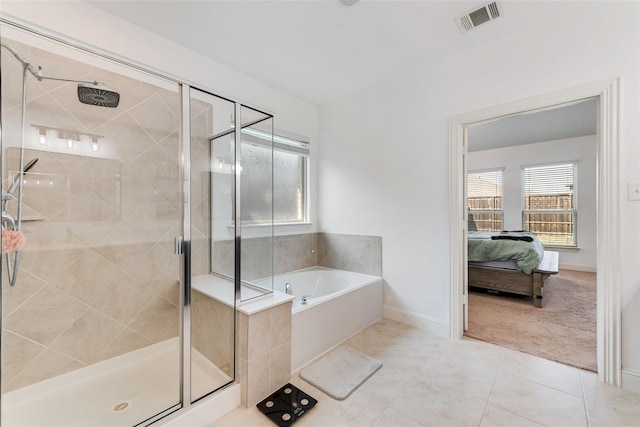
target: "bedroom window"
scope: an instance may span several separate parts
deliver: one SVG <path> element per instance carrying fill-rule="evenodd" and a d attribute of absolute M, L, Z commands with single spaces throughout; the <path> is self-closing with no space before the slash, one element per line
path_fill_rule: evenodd
<path fill-rule="evenodd" d="M 467 201 L 469 212 L 469 231 L 474 231 L 473 226 L 478 231 L 498 231 L 502 230 L 503 217 L 502 196 L 502 169 L 469 172 L 467 176 Z"/>
<path fill-rule="evenodd" d="M 242 204 L 242 219 L 247 224 L 261 224 L 270 222 L 272 217 L 275 224 L 303 223 L 308 221 L 307 208 L 308 166 L 309 146 L 308 142 L 273 134 L 273 153 L 271 149 L 271 136 L 252 129 L 244 129 L 242 143 L 242 159 L 244 167 L 242 181 L 244 185 L 250 185 L 255 191 L 243 193 Z M 273 206 L 270 199 L 272 180 L 273 178 Z"/>
<path fill-rule="evenodd" d="M 576 189 L 577 167 L 576 163 L 564 163 L 526 167 L 522 168 L 523 196 L 523 229 L 536 233 L 543 244 L 553 246 L 577 246 L 576 227 L 577 221 L 576 198 Z"/>

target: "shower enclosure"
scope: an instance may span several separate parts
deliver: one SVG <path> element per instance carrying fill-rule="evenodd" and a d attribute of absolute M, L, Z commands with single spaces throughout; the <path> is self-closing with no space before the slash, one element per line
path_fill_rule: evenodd
<path fill-rule="evenodd" d="M 1 374 L 2 426 L 122 426 L 147 425 L 180 410 L 236 381 L 235 352 L 236 305 L 243 300 L 272 292 L 272 187 L 270 151 L 272 116 L 176 80 L 39 35 L 2 20 L 0 24 L 1 109 L 2 221 L 3 228 Z M 191 285 L 195 281 L 216 287 L 215 295 L 200 292 Z M 251 156 L 257 144 L 265 151 L 258 161 Z M 243 205 L 257 207 L 246 214 Z M 262 212 L 257 220 L 252 212 Z"/>

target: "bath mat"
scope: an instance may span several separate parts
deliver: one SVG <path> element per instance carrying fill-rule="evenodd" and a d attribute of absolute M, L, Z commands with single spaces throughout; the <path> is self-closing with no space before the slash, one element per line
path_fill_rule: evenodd
<path fill-rule="evenodd" d="M 338 400 L 343 400 L 347 397 L 378 370 L 382 367 L 382 362 L 359 352 L 349 347 L 342 346 L 306 367 L 302 369 L 299 375 L 302 379 L 306 381 L 330 396 Z"/>
<path fill-rule="evenodd" d="M 307 411 L 312 408 L 317 404 L 317 400 L 291 384 L 288 383 L 257 404 L 258 409 L 277 425 L 283 427 L 291 425 Z"/>

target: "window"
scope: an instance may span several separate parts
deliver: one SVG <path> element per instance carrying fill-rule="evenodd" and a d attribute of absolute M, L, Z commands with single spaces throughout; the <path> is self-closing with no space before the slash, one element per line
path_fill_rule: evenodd
<path fill-rule="evenodd" d="M 243 129 L 242 146 L 242 218 L 244 223 L 252 224 L 270 223 L 273 216 L 273 223 L 302 223 L 307 221 L 307 199 L 308 143 L 277 135 L 273 135 L 273 152 L 271 148 L 271 134 L 251 129 Z"/>
<path fill-rule="evenodd" d="M 577 168 L 575 163 L 558 164 L 524 167 L 522 171 L 523 177 L 523 228 L 537 234 L 541 242 L 546 245 L 563 246 L 577 246 L 576 229 L 577 220 L 576 199 L 576 182 Z"/>
<path fill-rule="evenodd" d="M 470 224 L 475 223 L 475 226 L 478 231 L 500 231 L 502 228 L 503 218 L 502 195 L 502 169 L 498 169 L 467 173 L 467 200 L 470 220 Z"/>

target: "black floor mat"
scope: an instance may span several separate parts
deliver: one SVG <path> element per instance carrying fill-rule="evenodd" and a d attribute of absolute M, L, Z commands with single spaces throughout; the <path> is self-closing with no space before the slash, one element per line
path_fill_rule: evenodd
<path fill-rule="evenodd" d="M 317 400 L 307 394 L 291 384 L 288 383 L 256 405 L 258 409 L 277 425 L 283 427 L 290 426 L 307 411 L 312 408 L 317 404 Z"/>

